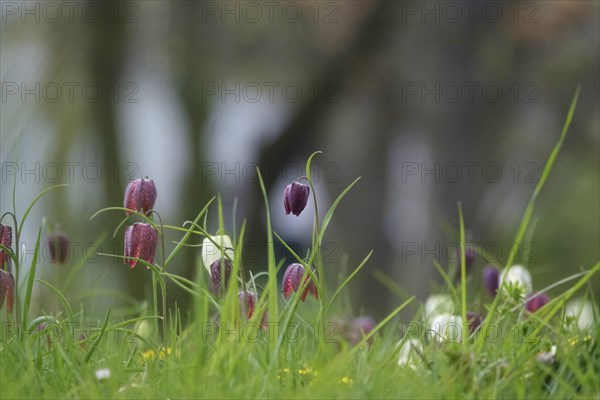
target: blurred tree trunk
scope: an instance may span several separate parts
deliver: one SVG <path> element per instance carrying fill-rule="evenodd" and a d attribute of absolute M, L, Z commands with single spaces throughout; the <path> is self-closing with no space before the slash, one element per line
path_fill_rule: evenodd
<path fill-rule="evenodd" d="M 335 83 L 340 89 L 359 86 L 373 77 L 363 72 L 376 68 L 377 61 L 387 49 L 381 45 L 387 43 L 386 37 L 390 26 L 394 26 L 394 10 L 398 8 L 395 2 L 383 1 L 378 4 L 371 13 L 355 31 L 352 40 L 321 72 L 314 82 Z M 330 137 L 330 133 L 322 130 L 325 123 L 337 109 L 338 105 L 324 104 L 321 98 L 306 103 L 301 106 L 277 139 L 270 145 L 265 147 L 260 154 L 259 164 L 263 170 L 268 170 L 273 177 L 279 176 L 287 161 L 297 159 L 304 159 L 326 142 L 323 138 Z M 389 109 L 390 95 L 386 82 L 379 82 L 383 84 L 374 89 L 382 91 L 366 93 L 382 109 L 372 118 L 373 128 L 363 134 L 371 136 L 369 149 L 365 149 L 365 156 L 369 160 L 364 166 L 370 168 L 369 174 L 379 175 L 384 173 L 385 163 L 381 156 L 385 151 L 387 144 L 386 136 L 395 120 L 396 113 Z M 369 214 L 360 220 L 365 225 L 358 230 L 344 228 L 339 237 L 332 236 L 343 253 L 352 248 L 353 244 L 364 241 L 363 232 L 374 233 L 368 240 L 378 246 L 371 262 L 378 264 L 389 258 L 387 245 L 380 239 L 383 207 L 369 210 Z M 266 238 L 264 220 L 264 207 L 260 189 L 257 184 L 254 192 L 247 201 L 252 202 L 248 209 L 262 210 L 249 216 L 249 237 Z M 356 203 L 365 204 L 383 190 L 384 180 L 375 179 L 369 182 L 360 182 L 369 187 L 362 190 L 352 192 Z M 351 209 L 342 205 L 338 213 L 338 220 L 345 221 L 348 212 L 354 213 L 356 207 Z M 366 295 L 361 298 L 370 310 L 375 303 L 381 304 L 375 296 Z M 340 182 L 331 187 L 337 192 L 329 194 L 335 197 L 349 182 Z M 376 284 L 371 278 L 364 279 L 365 294 Z M 264 180 L 268 193 L 273 186 L 275 180 Z M 335 156 L 333 152 L 326 155 L 328 160 Z M 367 253 L 356 256 L 364 257 Z M 342 244 L 349 245 L 346 249 Z M 328 283 L 332 284 L 331 276 Z M 341 259 L 341 254 L 335 255 Z"/>
<path fill-rule="evenodd" d="M 120 21 L 115 21 L 111 18 L 99 18 L 98 22 L 87 24 L 90 30 L 89 61 L 90 80 L 101 87 L 104 92 L 98 102 L 92 105 L 92 131 L 95 135 L 94 142 L 102 145 L 101 149 L 104 172 L 102 181 L 104 188 L 106 206 L 122 206 L 125 183 L 120 180 L 116 181 L 109 172 L 112 167 L 121 169 L 122 161 L 119 152 L 117 117 L 116 111 L 120 104 L 106 91 L 115 84 L 119 84 L 127 57 L 126 49 L 127 39 L 126 25 Z M 147 271 L 143 268 L 136 268 L 129 270 L 124 268 L 117 273 L 126 281 L 129 294 L 136 299 L 143 299 L 147 280 Z M 122 219 L 122 214 L 116 213 L 106 213 L 98 217 L 97 225 L 105 227 L 110 231 L 116 227 Z M 107 16 L 114 14 L 114 4 L 110 2 L 94 2 L 102 11 L 102 15 Z M 117 251 L 123 251 L 122 236 L 117 235 L 114 240 L 113 248 Z M 113 240 L 109 235 L 107 241 Z"/>
<path fill-rule="evenodd" d="M 189 128 L 187 132 L 188 146 L 191 163 L 187 170 L 187 174 L 184 180 L 184 192 L 181 202 L 182 206 L 179 214 L 183 221 L 193 219 L 213 195 L 214 189 L 210 182 L 203 179 L 202 173 L 205 141 L 204 130 L 207 114 L 207 104 L 202 95 L 202 84 L 205 79 L 206 69 L 205 64 L 215 47 L 205 47 L 206 42 L 200 38 L 208 37 L 209 33 L 205 24 L 200 23 L 202 10 L 202 0 L 192 2 L 184 2 L 185 6 L 176 6 L 175 20 L 177 24 L 178 33 L 177 37 L 182 38 L 183 42 L 180 49 L 178 63 L 177 86 L 183 105 Z M 188 277 L 194 277 L 196 270 L 196 258 L 198 251 L 194 248 L 183 248 L 178 261 L 185 266 L 181 275 Z M 179 294 L 170 297 L 170 301 L 176 301 L 185 310 L 191 301 L 189 294 L 179 291 L 171 292 Z"/>

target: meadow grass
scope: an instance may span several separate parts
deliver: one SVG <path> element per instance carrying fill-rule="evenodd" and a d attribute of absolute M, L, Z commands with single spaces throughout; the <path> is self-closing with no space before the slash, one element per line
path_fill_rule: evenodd
<path fill-rule="evenodd" d="M 401 321 L 397 314 L 416 300 L 379 271 L 377 275 L 387 288 L 398 293 L 398 302 L 385 319 L 357 334 L 352 324 L 338 316 L 349 314 L 347 285 L 369 262 L 370 252 L 337 282 L 326 282 L 320 248 L 337 206 L 359 180 L 352 181 L 321 217 L 309 170 L 316 151 L 307 161 L 305 177 L 315 204 L 314 226 L 310 248 L 298 255 L 272 227 L 267 193 L 258 170 L 266 208 L 267 271 L 254 275 L 245 268 L 241 254 L 245 239 L 245 223 L 232 231 L 233 255 L 224 251 L 207 225 L 208 213 L 217 211 L 219 235 L 227 234 L 220 197 L 212 198 L 193 219 L 179 226 L 163 224 L 159 214 L 134 212 L 113 230 L 116 236 L 124 225 L 138 219 L 151 225 L 159 234 L 159 255 L 154 263 L 141 258 L 136 268 L 148 267 L 148 283 L 153 289 L 149 310 L 133 315 L 108 309 L 103 319 L 94 321 L 57 286 L 36 278 L 37 258 L 35 254 L 26 272 L 18 248 L 1 247 L 11 258 L 17 283 L 15 308 L 12 313 L 1 308 L 0 345 L 0 399 L 31 398 L 395 398 L 600 398 L 597 288 L 592 284 L 600 269 L 600 263 L 582 268 L 581 272 L 556 283 L 562 292 L 534 313 L 524 311 L 522 294 L 517 287 L 502 286 L 495 297 L 481 297 L 467 271 L 463 214 L 458 204 L 461 259 L 458 281 L 451 276 L 456 266 L 435 264 L 446 284 L 440 293 L 449 295 L 456 305 L 453 312 L 467 322 L 467 312 L 474 303 L 484 304 L 484 321 L 473 333 L 469 323 L 463 323 L 453 337 L 437 340 L 420 306 L 412 321 Z M 208 238 L 221 252 L 222 263 L 227 257 L 233 267 L 222 298 L 211 292 L 211 279 L 199 257 L 195 281 L 172 273 L 167 269 L 181 249 Z M 520 244 L 529 232 L 535 203 L 567 134 L 577 100 L 578 90 L 574 97 L 559 140 L 549 158 L 517 230 L 515 244 Z M 279 271 L 287 265 L 283 263 L 299 262 L 305 270 L 298 292 L 286 300 L 280 293 Z M 31 315 L 32 293 L 42 287 L 50 291 L 62 306 L 50 315 Z M 193 298 L 191 311 L 183 317 L 178 307 L 167 307 L 167 281 Z M 591 300 L 593 318 L 587 326 L 581 326 L 582 307 L 572 317 L 566 316 L 565 305 L 576 296 Z M 17 244 L 28 213 L 42 195 L 63 185 L 45 189 L 30 205 L 20 220 L 14 211 L 3 216 L 12 219 Z M 251 317 L 240 305 L 239 292 L 247 290 L 258 294 Z M 311 281 L 315 283 L 319 297 L 301 302 L 299 294 Z M 274 254 L 275 240 L 289 250 L 293 260 L 277 260 Z M 182 235 L 171 247 L 163 241 L 166 229 Z M 111 212 L 124 212 L 122 207 L 108 207 L 96 213 Z M 511 267 L 515 253 L 510 253 L 504 267 Z M 37 254 L 42 237 L 40 226 L 35 248 Z M 82 262 L 74 270 L 77 275 L 86 266 Z M 75 278 L 67 275 L 65 285 L 70 286 Z M 123 254 L 104 255 L 124 259 Z"/>

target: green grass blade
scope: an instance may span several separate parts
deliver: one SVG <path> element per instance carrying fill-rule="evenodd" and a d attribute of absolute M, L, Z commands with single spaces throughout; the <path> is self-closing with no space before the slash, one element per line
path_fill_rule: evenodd
<path fill-rule="evenodd" d="M 546 163 L 541 176 L 528 203 L 514 241 L 512 244 L 506 263 L 506 267 L 510 267 L 514 259 L 515 255 L 526 232 L 533 213 L 534 206 L 538 196 L 544 185 L 548 177 L 555 162 L 557 156 L 563 144 L 572 120 L 580 92 L 580 87 L 577 87 L 570 106 L 567 117 L 563 126 L 560 138 L 554 147 Z"/>
<path fill-rule="evenodd" d="M 66 298 L 58 288 L 46 281 L 38 278 L 37 282 L 39 282 L 47 286 L 48 287 L 58 296 L 66 310 L 68 318 L 69 321 L 73 322 L 74 320 L 74 314 L 72 309 L 67 299 Z"/>
<path fill-rule="evenodd" d="M 550 320 L 565 304 L 573 295 L 591 279 L 594 275 L 600 271 L 600 262 L 594 265 L 572 288 L 562 294 L 559 298 L 555 298 L 552 302 L 557 302 L 547 313 L 543 318 L 542 323 L 535 328 L 533 335 L 537 335 L 543 326 L 546 326 Z M 546 308 L 550 303 L 546 304 Z"/>
<path fill-rule="evenodd" d="M 311 266 L 314 253 L 311 254 L 311 257 L 307 263 L 286 243 L 284 239 L 275 232 L 274 233 L 275 237 L 279 240 L 282 245 L 289 251 L 299 264 L 300 263 L 305 269 L 305 270 L 317 287 L 318 293 L 322 293 L 323 289 L 321 282 L 315 275 L 310 266 Z"/>
<path fill-rule="evenodd" d="M 93 354 L 98 346 L 100 341 L 105 333 L 108 325 L 111 312 L 111 308 L 109 307 L 106 317 L 99 334 L 86 354 L 84 360 L 86 363 L 89 362 Z"/>
<path fill-rule="evenodd" d="M 454 301 L 458 301 L 459 299 L 455 286 L 450 278 L 450 277 L 436 259 L 433 262 L 435 267 L 439 273 L 442 277 L 444 281 L 447 285 L 451 292 L 452 297 Z"/>
<path fill-rule="evenodd" d="M 460 247 L 461 261 L 460 265 L 461 273 L 461 307 L 462 329 L 462 342 L 464 346 L 467 346 L 468 342 L 469 327 L 467 323 L 467 313 L 466 280 L 466 268 L 465 245 L 465 236 L 464 221 L 461 202 L 458 203 L 460 238 Z"/>
<path fill-rule="evenodd" d="M 54 185 L 47 188 L 40 192 L 33 200 L 28 206 L 20 222 L 19 227 L 17 234 L 17 238 L 21 236 L 21 232 L 23 228 L 26 219 L 34 205 L 47 193 L 52 190 L 64 187 L 68 187 L 70 185 L 66 184 L 57 184 L 59 185 Z"/>
<path fill-rule="evenodd" d="M 172 258 L 176 255 L 186 242 L 192 233 L 194 227 L 202 217 L 212 203 L 216 199 L 214 197 L 209 200 L 202 210 L 200 211 L 187 231 L 182 239 L 178 243 L 166 259 L 165 264 L 168 265 Z"/>
<path fill-rule="evenodd" d="M 337 289 L 332 296 L 329 302 L 328 310 L 330 310 L 335 300 L 339 294 L 348 284 L 360 271 L 370 258 L 373 253 L 372 249 L 368 254 L 358 266 L 343 282 Z"/>
<path fill-rule="evenodd" d="M 33 285 L 35 278 L 40 243 L 41 233 L 41 226 L 39 227 L 33 257 L 28 274 L 28 278 L 26 292 L 24 300 L 24 304 L 22 318 L 22 328 L 25 329 L 27 322 L 32 295 L 33 289 Z"/>
<path fill-rule="evenodd" d="M 277 271 L 274 250 L 274 246 L 271 220 L 268 197 L 262 175 L 259 168 L 257 168 L 257 172 L 265 204 L 267 220 L 267 240 L 268 262 L 268 269 L 269 275 L 267 283 L 268 307 L 269 317 L 277 319 L 279 314 L 278 310 L 277 285 Z M 270 346 L 271 356 L 276 359 L 272 365 L 276 366 L 278 363 L 278 355 L 276 354 L 277 346 L 277 341 L 271 341 Z M 273 334 L 274 337 L 279 337 L 279 332 L 278 321 L 274 319 Z"/>
<path fill-rule="evenodd" d="M 366 335 L 362 339 L 349 353 L 351 355 L 355 353 L 358 349 L 378 332 L 382 328 L 395 316 L 403 309 L 414 300 L 415 296 L 412 296 L 393 311 L 385 318 L 378 324 Z"/>
<path fill-rule="evenodd" d="M 64 280 L 64 283 L 60 286 L 62 286 L 64 291 L 67 293 L 75 281 L 81 270 L 86 264 L 87 266 L 86 261 L 90 259 L 89 254 L 85 254 L 69 272 Z M 100 248 L 99 244 L 103 242 L 107 235 L 107 233 L 102 233 L 93 243 L 95 248 Z"/>

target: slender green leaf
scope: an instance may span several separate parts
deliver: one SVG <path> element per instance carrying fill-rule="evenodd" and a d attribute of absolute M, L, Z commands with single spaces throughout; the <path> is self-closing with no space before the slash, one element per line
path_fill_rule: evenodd
<path fill-rule="evenodd" d="M 325 233 L 335 210 L 338 205 L 343 198 L 361 178 L 361 177 L 356 178 L 351 184 L 347 186 L 341 194 L 337 197 L 324 217 L 320 232 L 318 239 L 318 243 L 321 244 Z"/>
<path fill-rule="evenodd" d="M 106 331 L 109 321 L 111 312 L 111 308 L 109 306 L 106 317 L 99 334 L 86 354 L 84 360 L 86 363 L 89 362 L 93 354 L 98 346 L 100 341 L 104 335 Z"/>
<path fill-rule="evenodd" d="M 526 232 L 534 210 L 536 200 L 544 185 L 551 171 L 557 156 L 564 142 L 574 114 L 580 91 L 580 87 L 577 87 L 570 106 L 567 117 L 563 126 L 560 137 L 553 149 L 546 163 L 541 176 L 528 203 L 522 219 L 519 226 L 515 239 L 511 247 L 506 263 L 506 267 L 510 267 L 514 259 L 516 251 L 517 251 Z"/>

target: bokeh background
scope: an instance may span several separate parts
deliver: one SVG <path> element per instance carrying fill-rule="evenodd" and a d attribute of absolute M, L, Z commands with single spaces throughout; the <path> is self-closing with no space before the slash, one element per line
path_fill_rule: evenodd
<path fill-rule="evenodd" d="M 363 177 L 338 209 L 324 244 L 325 264 L 332 282 L 374 249 L 373 259 L 350 286 L 353 313 L 386 314 L 410 293 L 422 300 L 441 283 L 433 260 L 451 267 L 458 238 L 457 201 L 462 203 L 469 240 L 480 244 L 500 265 L 505 261 L 527 202 L 560 132 L 575 88 L 581 84 L 581 94 L 571 130 L 535 210 L 532 229 L 516 260 L 531 269 L 537 290 L 593 264 L 600 258 L 599 171 L 599 53 L 599 3 L 590 1 L 482 2 L 394 1 L 147 1 L 129 2 L 1 1 L 0 47 L 2 92 L 0 123 L 2 173 L 0 211 L 12 210 L 13 180 L 17 180 L 16 207 L 21 216 L 35 194 L 55 183 L 71 184 L 46 196 L 30 214 L 20 243 L 30 255 L 41 220 L 70 234 L 73 261 L 61 267 L 42 259 L 38 272 L 60 288 L 71 271 L 82 265 L 76 284 L 66 291 L 70 299 L 101 315 L 108 305 L 139 308 L 149 289 L 149 272 L 140 267 L 130 271 L 117 260 L 95 254 L 122 252 L 122 229 L 111 237 L 123 215 L 109 212 L 88 220 L 99 208 L 121 205 L 128 179 L 150 176 L 159 188 L 156 206 L 164 221 L 177 226 L 192 218 L 214 194 L 221 193 L 229 231 L 247 219 L 245 264 L 255 272 L 266 269 L 265 212 L 254 168 L 261 166 L 269 192 L 274 229 L 301 251 L 310 244 L 312 205 L 299 218 L 283 215 L 282 189 L 303 175 L 304 162 L 315 149 L 324 153 L 315 159 L 314 175 L 321 208 L 326 209 L 342 189 L 358 176 Z M 172 271 L 195 280 L 198 248 L 186 248 L 174 262 Z M 60 308 L 52 292 L 37 290 L 38 309 L 51 313 Z M 171 300 L 186 308 L 190 298 L 175 287 L 170 289 Z M 478 254 L 473 274 L 474 281 L 487 261 Z M 207 224 L 216 231 L 214 209 Z M 168 248 L 179 236 L 168 235 Z M 278 248 L 278 258 L 290 257 Z"/>

